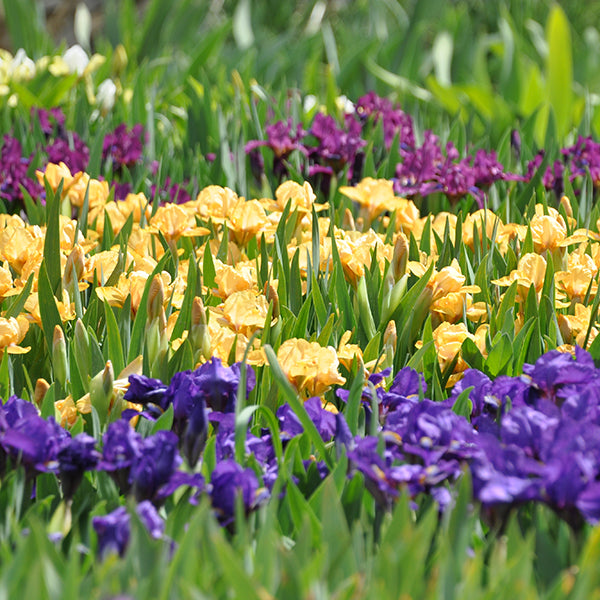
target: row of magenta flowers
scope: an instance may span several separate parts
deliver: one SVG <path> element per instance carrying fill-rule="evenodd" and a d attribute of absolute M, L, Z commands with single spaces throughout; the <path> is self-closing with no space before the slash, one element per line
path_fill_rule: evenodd
<path fill-rule="evenodd" d="M 334 456 L 348 455 L 348 477 L 361 473 L 367 489 L 381 508 L 389 508 L 404 489 L 416 503 L 425 494 L 431 495 L 442 511 L 452 503 L 453 485 L 467 466 L 471 471 L 474 498 L 480 502 L 488 519 L 508 507 L 536 501 L 548 505 L 574 528 L 600 521 L 600 371 L 586 352 L 578 348 L 574 356 L 554 351 L 544 354 L 534 365 L 525 365 L 523 377 L 502 376 L 492 380 L 477 370 L 468 370 L 447 401 L 435 403 L 425 398 L 426 391 L 423 377 L 408 367 L 397 374 L 388 390 L 382 384 L 386 373 L 371 375 L 361 401 L 370 434 L 351 430 L 342 412 L 324 410 L 319 397 L 308 399 L 303 406 L 323 441 L 332 443 L 327 455 L 302 461 L 302 472 L 296 470 L 286 484 L 295 486 L 311 468 L 320 479 L 328 475 Z M 196 503 L 202 494 L 208 494 L 216 515 L 223 525 L 233 522 L 237 495 L 241 497 L 247 514 L 268 500 L 280 472 L 281 448 L 304 431 L 301 415 L 287 403 L 277 409 L 278 431 L 256 427 L 246 431 L 242 463 L 252 457 L 245 468 L 236 459 L 236 398 L 240 381 L 240 363 L 226 368 L 215 358 L 195 370 L 178 373 L 168 386 L 156 379 L 133 375 L 125 398 L 144 407 L 143 415 L 150 420 L 172 410 L 172 426 L 143 438 L 128 421 L 131 413 L 108 425 L 99 450 L 97 440 L 84 432 L 73 437 L 52 419 L 42 419 L 33 404 L 12 396 L 0 409 L 0 439 L 4 476 L 8 468 L 21 464 L 29 480 L 46 471 L 57 474 L 65 500 L 70 502 L 87 470 L 105 471 L 113 478 L 121 495 L 135 498 L 141 519 L 158 538 L 165 527 L 156 511 L 179 486 L 191 487 L 190 502 Z M 128 513 L 122 506 L 113 513 L 93 519 L 101 553 L 109 549 L 126 550 Z M 202 453 L 208 436 L 215 436 L 215 465 L 209 474 Z M 246 393 L 254 386 L 254 373 L 250 367 L 246 373 Z M 342 403 L 348 401 L 348 391 L 337 390 Z"/>
<path fill-rule="evenodd" d="M 272 161 L 269 174 L 279 181 L 293 172 L 291 156 L 294 152 L 300 157 L 303 176 L 328 194 L 332 176 L 354 183 L 370 173 L 365 173 L 365 149 L 374 134 L 372 129 L 380 124 L 383 134 L 383 146 L 375 152 L 381 164 L 393 149 L 397 156 L 393 179 L 395 192 L 408 198 L 423 197 L 433 193 L 442 193 L 453 202 L 466 195 L 474 197 L 481 206 L 490 185 L 497 181 L 530 181 L 539 168 L 544 165 L 542 182 L 546 189 L 555 191 L 558 197 L 563 194 L 563 178 L 566 172 L 571 182 L 589 174 L 594 182 L 600 181 L 600 145 L 590 137 L 579 136 L 575 144 L 561 149 L 561 157 L 547 166 L 543 150 L 538 152 L 519 173 L 507 170 L 499 161 L 495 151 L 480 150 L 463 156 L 451 141 L 443 145 L 434 132 L 424 131 L 422 143 L 418 143 L 412 118 L 397 105 L 371 92 L 357 100 L 340 124 L 332 115 L 317 111 L 308 128 L 289 119 L 271 123 L 265 127 L 266 139 L 249 141 L 245 147 L 253 174 L 259 182 L 265 172 L 264 157 L 259 148 L 266 147 L 271 151 Z M 30 175 L 35 168 L 44 168 L 47 163 L 64 162 L 72 172 L 86 171 L 90 157 L 90 147 L 76 132 L 65 129 L 65 115 L 59 108 L 49 110 L 33 109 L 30 128 L 42 134 L 40 141 L 30 153 L 23 156 L 22 141 L 10 134 L 5 134 L 1 152 L 0 181 L 0 197 L 12 210 L 23 207 L 23 188 L 32 198 L 43 200 L 45 191 Z M 121 124 L 104 136 L 102 147 L 102 171 L 111 174 L 117 199 L 123 199 L 134 189 L 125 172 L 145 163 L 144 148 L 147 137 L 141 124 L 131 127 Z M 160 187 L 154 184 L 146 192 L 163 200 L 183 202 L 189 201 L 191 190 L 199 184 L 188 179 L 175 182 L 168 177 Z M 521 152 L 520 135 L 514 130 L 510 141 L 517 162 Z M 160 165 L 155 161 L 147 166 L 155 176 Z M 216 153 L 208 153 L 205 158 L 209 162 L 215 161 Z"/>

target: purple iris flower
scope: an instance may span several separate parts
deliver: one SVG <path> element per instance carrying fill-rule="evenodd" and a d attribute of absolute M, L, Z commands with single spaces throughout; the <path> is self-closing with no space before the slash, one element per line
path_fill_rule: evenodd
<path fill-rule="evenodd" d="M 225 525 L 231 523 L 234 517 L 236 497 L 241 496 L 244 508 L 247 513 L 254 509 L 265 496 L 259 493 L 259 486 L 257 478 L 253 470 L 249 468 L 245 469 L 233 460 L 228 459 L 218 463 L 211 474 L 211 501 L 219 519 Z"/>
<path fill-rule="evenodd" d="M 11 426 L 0 433 L 0 444 L 8 456 L 24 466 L 28 476 L 34 476 L 41 472 L 56 471 L 58 464 L 57 460 L 59 451 L 70 436 L 67 431 L 63 428 L 52 418 L 45 420 L 37 415 L 28 415 L 18 420 Z"/>
<path fill-rule="evenodd" d="M 390 506 L 393 499 L 398 496 L 396 484 L 391 476 L 389 463 L 391 458 L 389 454 L 384 451 L 383 457 L 378 451 L 379 439 L 373 436 L 369 436 L 358 440 L 356 446 L 352 449 L 348 451 L 348 458 L 353 469 L 362 473 L 365 478 L 365 485 L 378 504 L 382 506 Z"/>
<path fill-rule="evenodd" d="M 64 128 L 65 122 L 65 116 L 61 109 L 57 107 L 48 110 L 41 108 L 36 108 L 32 107 L 31 111 L 31 115 L 37 117 L 41 130 L 46 136 L 50 136 L 56 134 L 60 137 L 64 136 L 65 132 Z"/>
<path fill-rule="evenodd" d="M 381 118 L 383 124 L 384 142 L 386 149 L 390 149 L 393 141 L 398 135 L 400 147 L 406 149 L 413 149 L 415 144 L 414 128 L 412 118 L 398 107 L 393 105 L 389 99 L 380 97 L 373 90 L 358 99 L 356 103 L 354 115 L 348 115 L 346 119 L 356 116 L 362 121 L 371 118 L 376 125 Z"/>
<path fill-rule="evenodd" d="M 302 424 L 294 411 L 289 404 L 286 403 L 278 408 L 276 415 L 278 419 L 281 438 L 284 441 L 291 439 L 296 436 L 301 434 L 304 430 Z"/>
<path fill-rule="evenodd" d="M 598 524 L 600 521 L 600 482 L 596 481 L 589 485 L 579 494 L 575 504 L 577 508 L 586 521 L 594 525 Z"/>
<path fill-rule="evenodd" d="M 143 126 L 139 124 L 134 125 L 129 131 L 126 124 L 119 124 L 113 132 L 106 134 L 103 143 L 102 160 L 105 161 L 111 160 L 114 170 L 120 171 L 124 166 L 130 168 L 141 160 L 145 135 Z"/>
<path fill-rule="evenodd" d="M 280 178 L 287 175 L 288 171 L 286 163 L 288 157 L 295 150 L 307 155 L 307 151 L 302 142 L 306 133 L 299 122 L 294 129 L 291 117 L 286 121 L 279 121 L 266 126 L 265 130 L 267 138 L 266 140 L 253 140 L 248 142 L 245 147 L 245 152 L 250 155 L 262 146 L 270 148 L 273 152 L 273 172 L 275 176 Z"/>
<path fill-rule="evenodd" d="M 355 441 L 345 418 L 342 413 L 335 413 L 335 429 L 334 440 L 339 455 L 342 446 L 349 450 L 355 446 Z"/>
<path fill-rule="evenodd" d="M 194 372 L 204 393 L 205 399 L 207 406 L 214 410 L 222 412 L 233 412 L 235 409 L 235 405 L 238 389 L 241 370 L 241 363 L 235 363 L 230 367 L 223 367 L 220 359 L 216 358 L 212 358 L 201 366 Z M 246 369 L 246 398 L 254 388 L 256 380 L 254 371 L 249 365 Z"/>
<path fill-rule="evenodd" d="M 98 554 L 104 559 L 108 553 L 114 552 L 123 557 L 127 549 L 131 535 L 131 519 L 126 507 L 121 506 L 107 515 L 93 517 L 92 524 L 98 539 Z M 152 503 L 148 501 L 142 501 L 136 507 L 136 513 L 152 538 L 157 539 L 163 538 L 165 525 L 163 520 L 158 514 Z"/>
<path fill-rule="evenodd" d="M 208 421 L 206 405 L 202 399 L 192 409 L 187 422 L 181 441 L 181 446 L 182 452 L 188 463 L 193 468 L 196 464 L 202 451 L 206 442 L 208 431 Z"/>
<path fill-rule="evenodd" d="M 4 201 L 10 204 L 15 203 L 21 207 L 24 200 L 21 186 L 23 186 L 29 195 L 34 199 L 40 199 L 43 189 L 37 182 L 27 176 L 32 157 L 24 157 L 22 154 L 22 147 L 19 141 L 15 138 L 9 135 L 5 135 L 3 139 L 3 144 L 0 153 L 0 198 Z"/>
<path fill-rule="evenodd" d="M 569 354 L 560 352 L 556 350 L 552 350 L 539 358 L 534 365 L 525 364 L 522 371 L 531 378 L 531 385 L 538 395 L 555 402 L 560 395 L 560 387 L 564 385 L 585 384 L 591 380 L 598 381 L 599 373 L 595 368 L 590 356 L 585 350 L 579 350 L 575 359 Z"/>
<path fill-rule="evenodd" d="M 115 552 L 122 557 L 125 553 L 131 535 L 130 518 L 126 508 L 122 506 L 103 517 L 99 516 L 93 517 L 92 524 L 98 538 L 98 552 L 101 558 L 104 558 L 108 553 Z"/>
<path fill-rule="evenodd" d="M 96 439 L 85 433 L 81 433 L 76 436 L 67 440 L 58 453 L 58 472 L 62 487 L 63 494 L 66 499 L 71 499 L 81 482 L 85 471 L 94 470 L 100 458 L 100 454 L 96 449 Z"/>
<path fill-rule="evenodd" d="M 159 539 L 163 537 L 165 528 L 165 523 L 163 518 L 158 513 L 154 505 L 150 501 L 146 500 L 139 503 L 136 507 L 136 511 L 140 519 L 153 539 Z"/>
<path fill-rule="evenodd" d="M 559 424 L 559 418 L 549 416 L 531 407 L 526 406 L 513 409 L 502 420 L 500 433 L 502 441 L 506 444 L 511 444 L 516 446 L 527 455 L 537 459 L 539 458 L 543 450 L 554 438 L 555 431 Z"/>
<path fill-rule="evenodd" d="M 174 433 L 167 431 L 158 431 L 157 433 L 143 440 L 141 448 L 141 454 L 139 458 L 131 467 L 129 480 L 135 496 L 138 501 L 149 500 L 159 503 L 166 497 L 164 487 L 168 485 L 182 461 L 177 451 L 178 439 Z"/>
<path fill-rule="evenodd" d="M 131 467 L 142 457 L 142 438 L 130 425 L 128 421 L 122 419 L 111 423 L 103 437 L 103 450 L 102 457 L 97 469 L 107 471 L 116 483 L 122 494 L 128 494 L 130 487 L 129 475 Z"/>
<path fill-rule="evenodd" d="M 45 151 L 48 157 L 48 162 L 57 163 L 64 162 L 69 168 L 72 173 L 82 172 L 86 170 L 89 160 L 89 149 L 76 132 L 70 132 L 64 137 L 59 137 L 45 147 Z"/>
<path fill-rule="evenodd" d="M 129 386 L 124 395 L 124 399 L 129 402 L 145 405 L 155 405 L 164 410 L 166 407 L 163 401 L 165 392 L 168 388 L 162 381 L 142 375 L 133 374 L 128 377 Z"/>

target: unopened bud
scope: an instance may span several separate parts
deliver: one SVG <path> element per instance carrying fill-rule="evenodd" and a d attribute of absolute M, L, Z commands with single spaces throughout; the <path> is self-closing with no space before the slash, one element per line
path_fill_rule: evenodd
<path fill-rule="evenodd" d="M 150 322 L 158 318 L 164 310 L 163 308 L 164 302 L 164 285 L 160 273 L 154 276 L 151 282 L 148 295 L 147 308 L 147 317 L 149 322 Z"/>
<path fill-rule="evenodd" d="M 164 311 L 161 306 L 161 312 L 157 318 L 151 321 L 146 330 L 146 349 L 148 357 L 148 362 L 150 366 L 150 373 L 152 377 L 157 377 L 161 378 L 165 376 L 164 372 L 165 360 L 168 348 L 168 339 L 167 324 Z"/>
<path fill-rule="evenodd" d="M 84 325 L 81 319 L 77 319 L 74 330 L 73 340 L 74 346 L 74 356 L 77 367 L 79 373 L 79 377 L 82 382 L 85 389 L 88 390 L 88 384 L 91 373 L 91 353 L 88 334 Z"/>
<path fill-rule="evenodd" d="M 273 302 L 272 318 L 278 318 L 280 314 L 279 297 L 276 289 L 267 281 L 264 287 L 264 294 L 268 302 Z"/>
<path fill-rule="evenodd" d="M 563 195 L 560 200 L 560 206 L 562 206 L 564 210 L 567 217 L 569 218 L 573 218 L 573 210 L 571 205 L 570 200 L 566 195 Z"/>
<path fill-rule="evenodd" d="M 114 373 L 112 362 L 108 360 L 103 370 L 93 377 L 90 383 L 90 399 L 91 405 L 96 409 L 101 424 L 104 425 L 107 421 L 108 416 L 113 395 Z"/>
<path fill-rule="evenodd" d="M 126 67 L 128 62 L 128 58 L 126 50 L 123 44 L 118 44 L 115 49 L 113 55 L 113 70 L 116 76 L 120 76 L 120 74 L 124 71 Z"/>
<path fill-rule="evenodd" d="M 191 320 L 192 328 L 202 325 L 207 325 L 206 311 L 201 296 L 196 296 L 193 300 L 192 308 L 191 313 Z"/>
<path fill-rule="evenodd" d="M 407 264 L 408 260 L 409 246 L 407 238 L 403 233 L 399 233 L 396 238 L 391 266 L 392 273 L 395 281 L 398 281 L 406 272 Z"/>
<path fill-rule="evenodd" d="M 63 387 L 65 386 L 67 379 L 68 364 L 66 343 L 63 330 L 60 325 L 56 325 L 54 330 L 52 348 L 52 360 L 54 376 L 55 380 Z"/>
<path fill-rule="evenodd" d="M 63 276 L 63 284 L 66 289 L 70 291 L 75 289 L 84 272 L 84 254 L 83 250 L 79 244 L 76 244 L 67 258 Z"/>
<path fill-rule="evenodd" d="M 210 349 L 210 336 L 207 323 L 206 311 L 201 298 L 198 295 L 193 301 L 191 315 L 191 322 L 190 337 L 193 348 L 198 350 L 202 356 L 209 359 Z"/>
<path fill-rule="evenodd" d="M 343 216 L 343 228 L 348 231 L 356 231 L 356 226 L 355 221 L 351 211 L 347 207 Z"/>
<path fill-rule="evenodd" d="M 51 385 L 43 378 L 39 378 L 36 382 L 34 391 L 33 400 L 37 407 L 41 408 L 44 399 L 47 392 Z"/>
<path fill-rule="evenodd" d="M 395 348 L 397 343 L 397 332 L 396 325 L 395 321 L 390 321 L 386 327 L 383 338 L 384 345 L 391 348 Z"/>

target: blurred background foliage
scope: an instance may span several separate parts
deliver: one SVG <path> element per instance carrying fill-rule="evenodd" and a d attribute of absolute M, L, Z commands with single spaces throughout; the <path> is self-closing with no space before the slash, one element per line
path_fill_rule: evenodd
<path fill-rule="evenodd" d="M 108 57 L 96 75 L 98 83 L 104 76 L 117 80 L 123 93 L 109 118 L 90 126 L 76 94 L 65 92 L 59 102 L 68 105 L 68 124 L 85 135 L 118 123 L 143 123 L 149 133 L 148 158 L 178 156 L 178 165 L 172 164 L 174 179 L 207 170 L 200 164 L 207 153 L 217 153 L 220 171 L 231 174 L 223 182 L 246 192 L 243 152 L 245 141 L 263 137 L 264 122 L 291 116 L 309 126 L 310 116 L 301 109 L 308 94 L 330 113 L 341 117 L 338 99 L 342 95 L 353 101 L 371 89 L 395 101 L 414 118 L 418 134 L 430 128 L 444 141 L 450 138 L 462 152 L 475 147 L 498 148 L 507 143 L 512 128 L 523 133 L 526 157 L 543 147 L 551 156 L 579 135 L 600 134 L 600 3 L 552 2 L 548 0 L 457 1 L 441 3 L 437 0 L 302 0 L 292 3 L 250 0 L 87 0 L 89 24 L 76 1 L 3 0 L 5 19 L 12 52 L 22 47 L 34 59 L 77 42 L 89 51 Z M 57 98 L 56 94 L 19 96 L 24 107 Z M 234 155 L 234 165 L 222 164 Z"/>

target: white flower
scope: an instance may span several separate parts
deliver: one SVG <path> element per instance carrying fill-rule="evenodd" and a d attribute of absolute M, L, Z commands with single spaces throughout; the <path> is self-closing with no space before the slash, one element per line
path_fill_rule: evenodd
<path fill-rule="evenodd" d="M 16 79 L 31 79 L 35 74 L 36 67 L 34 61 L 28 57 L 24 49 L 20 48 L 17 52 L 10 65 L 10 74 Z"/>
<path fill-rule="evenodd" d="M 96 100 L 96 104 L 99 106 L 103 113 L 109 112 L 113 107 L 115 103 L 115 99 L 117 88 L 114 82 L 109 78 L 101 82 L 97 89 Z"/>
<path fill-rule="evenodd" d="M 80 76 L 83 74 L 89 62 L 89 57 L 83 48 L 79 45 L 75 44 L 67 50 L 63 56 L 63 59 L 70 73 L 76 73 Z"/>
<path fill-rule="evenodd" d="M 355 112 L 355 107 L 353 102 L 348 99 L 345 95 L 340 95 L 335 99 L 336 106 L 338 110 L 342 110 L 346 114 L 351 114 Z"/>
<path fill-rule="evenodd" d="M 317 99 L 315 95 L 310 94 L 306 96 L 304 100 L 303 107 L 305 113 L 309 113 L 318 103 Z"/>

